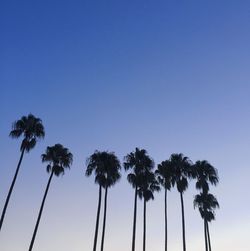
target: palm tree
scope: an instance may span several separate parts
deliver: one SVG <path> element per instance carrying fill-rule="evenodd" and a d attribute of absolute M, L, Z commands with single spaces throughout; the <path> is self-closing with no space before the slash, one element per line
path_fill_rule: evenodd
<path fill-rule="evenodd" d="M 102 193 L 102 187 L 106 186 L 105 185 L 105 173 L 104 175 L 105 170 L 103 166 L 102 156 L 103 156 L 101 152 L 95 151 L 95 153 L 90 156 L 87 160 L 87 165 L 86 176 L 88 176 L 92 175 L 93 171 L 95 174 L 95 184 L 96 182 L 99 186 L 99 194 L 97 212 L 96 223 L 95 230 L 94 243 L 93 247 L 93 251 L 96 251 L 98 234 L 99 222 L 101 205 Z"/>
<path fill-rule="evenodd" d="M 191 162 L 188 157 L 187 157 L 180 153 L 181 154 L 172 154 L 170 157 L 169 162 L 173 169 L 172 184 L 177 186 L 177 189 L 180 194 L 181 203 L 182 217 L 182 226 L 183 246 L 183 251 L 186 251 L 185 230 L 185 224 L 184 207 L 183 194 L 186 190 L 188 187 L 188 179 L 192 177 Z"/>
<path fill-rule="evenodd" d="M 95 231 L 93 250 L 94 251 L 96 250 L 97 244 L 98 233 L 100 213 L 102 193 L 102 188 L 106 189 L 105 190 L 104 201 L 104 209 L 103 226 L 101 244 L 101 251 L 104 247 L 104 242 L 106 223 L 107 202 L 108 188 L 114 185 L 120 178 L 120 172 L 119 174 L 120 167 L 120 163 L 114 153 L 103 151 L 104 152 L 95 151 L 95 153 L 90 156 L 87 160 L 87 165 L 86 176 L 90 176 L 94 171 L 95 175 L 95 181 L 99 186 L 99 195 L 97 213 Z"/>
<path fill-rule="evenodd" d="M 134 152 L 132 152 L 125 156 L 123 165 L 125 170 L 131 170 L 131 172 L 127 175 L 127 179 L 130 184 L 131 184 L 135 191 L 134 198 L 134 208 L 133 223 L 132 244 L 132 251 L 135 251 L 136 226 L 137 210 L 137 203 L 138 189 L 140 185 L 141 181 L 141 175 L 144 171 L 145 170 L 152 170 L 154 166 L 153 160 L 148 155 L 146 150 L 142 149 L 136 148 Z"/>
<path fill-rule="evenodd" d="M 215 219 L 215 215 L 214 210 L 217 208 L 219 208 L 219 204 L 216 198 L 212 194 L 205 192 L 206 193 L 203 192 L 195 196 L 194 203 L 194 207 L 198 207 L 199 211 L 201 216 L 204 221 L 204 226 L 205 246 L 205 250 L 208 251 L 208 250 L 211 251 L 211 244 L 210 239 L 208 222 L 210 222 Z"/>
<path fill-rule="evenodd" d="M 108 188 L 115 185 L 115 184 L 120 178 L 121 177 L 120 170 L 121 169 L 120 162 L 114 153 L 110 152 L 102 152 L 102 163 L 105 171 L 104 174 L 105 178 L 104 183 L 105 194 L 104 201 L 104 207 L 103 226 L 102 232 L 101 247 L 101 251 L 103 251 L 104 247 L 104 240 L 105 234 L 106 220 L 107 202 Z"/>
<path fill-rule="evenodd" d="M 209 190 L 209 184 L 213 185 L 217 185 L 218 181 L 219 181 L 218 174 L 217 170 L 207 161 L 205 160 L 201 161 L 196 161 L 196 162 L 193 167 L 194 172 L 194 176 L 196 179 L 196 188 L 203 191 L 203 193 L 207 193 Z"/>
<path fill-rule="evenodd" d="M 158 182 L 163 186 L 165 193 L 164 199 L 164 203 L 165 209 L 164 208 L 165 224 L 165 251 L 167 251 L 167 239 L 168 235 L 167 226 L 167 191 L 171 189 L 172 183 L 171 185 L 171 181 L 173 174 L 173 169 L 169 160 L 164 160 L 166 161 L 162 161 L 161 164 L 159 164 L 155 173 L 157 176 Z"/>
<path fill-rule="evenodd" d="M 202 194 L 204 199 L 205 197 L 203 196 L 207 196 L 209 189 L 209 184 L 214 185 L 216 186 L 219 181 L 218 172 L 208 161 L 204 160 L 202 161 L 196 161 L 196 162 L 193 167 L 194 172 L 194 176 L 196 179 L 196 187 L 198 190 L 202 190 Z M 208 249 L 211 250 L 211 245 L 209 232 L 208 223 L 209 222 L 215 218 L 214 216 L 214 212 L 210 210 L 207 211 L 204 211 L 203 214 L 205 214 L 204 219 L 204 227 L 205 239 L 205 243 L 206 251 L 208 247 Z M 211 201 L 209 202 L 213 204 Z"/>
<path fill-rule="evenodd" d="M 12 129 L 9 135 L 10 137 L 14 138 L 18 138 L 22 136 L 23 136 L 23 139 L 20 148 L 21 154 L 11 185 L 9 189 L 8 193 L 3 209 L 1 216 L 0 223 L 0 230 L 1 230 L 5 215 L 11 195 L 16 181 L 21 164 L 25 152 L 27 152 L 27 154 L 30 150 L 34 148 L 36 144 L 38 139 L 44 138 L 45 134 L 41 119 L 34 116 L 35 115 L 30 114 L 28 116 L 24 116 L 19 120 L 15 121 L 12 126 Z"/>
<path fill-rule="evenodd" d="M 154 172 L 152 172 L 147 170 L 140 176 L 141 180 L 140 185 L 138 189 L 138 194 L 140 199 L 143 199 L 143 204 L 144 202 L 143 209 L 144 207 L 143 214 L 143 251 L 147 250 L 146 249 L 146 204 L 151 198 L 153 201 L 154 197 L 154 192 L 160 190 L 160 188 L 159 184 L 156 179 L 155 176 Z"/>
<path fill-rule="evenodd" d="M 71 165 L 73 160 L 73 156 L 69 151 L 66 147 L 65 149 L 61 144 L 55 144 L 54 146 L 48 147 L 47 148 L 45 154 L 40 155 L 42 156 L 42 162 L 48 162 L 47 168 L 47 172 L 50 173 L 50 174 L 43 198 L 39 212 L 37 220 L 33 234 L 29 248 L 29 251 L 31 251 L 32 250 L 36 235 L 41 217 L 43 209 L 47 195 L 51 182 L 53 175 L 58 176 L 61 174 L 64 174 L 64 170 L 67 168 L 70 168 Z"/>

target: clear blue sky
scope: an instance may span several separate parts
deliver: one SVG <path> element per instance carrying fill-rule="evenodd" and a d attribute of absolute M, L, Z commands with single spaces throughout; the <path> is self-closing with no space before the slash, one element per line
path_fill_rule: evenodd
<path fill-rule="evenodd" d="M 19 141 L 11 140 L 8 136 L 13 121 L 31 112 L 42 119 L 46 130 L 46 136 L 31 153 L 25 156 L 0 236 L 0 251 L 18 251 L 27 250 L 48 176 L 40 158 L 46 147 L 60 142 L 74 153 L 74 163 L 71 170 L 62 177 L 53 180 L 44 211 L 34 247 L 34 251 L 76 251 L 92 249 L 98 190 L 91 179 L 84 176 L 86 158 L 96 149 L 115 151 L 120 159 L 137 146 L 146 148 L 157 164 L 174 152 L 182 152 L 193 160 L 208 159 L 220 172 L 220 185 L 213 190 L 221 205 L 216 222 L 212 223 L 211 230 L 214 251 L 249 251 L 248 235 L 250 227 L 248 188 L 250 141 L 250 2 L 246 0 L 212 0 L 128 1 L 111 0 L 105 1 L 4 1 L 0 3 L 0 110 L 2 119 L 0 129 L 1 164 L 0 169 L 0 208 L 2 206 L 19 157 Z M 133 192 L 124 178 L 110 191 L 105 251 L 127 251 L 130 247 L 132 227 Z M 185 196 L 187 235 L 187 251 L 199 251 L 203 249 L 203 227 L 198 211 L 193 210 L 194 186 L 192 182 Z M 148 207 L 148 251 L 163 250 L 164 241 L 163 222 L 163 194 L 159 193 Z M 181 249 L 181 220 L 179 196 L 174 190 L 169 197 L 169 212 L 170 250 L 177 251 Z M 138 219 L 137 246 L 140 251 L 142 236 L 142 208 L 139 204 Z"/>

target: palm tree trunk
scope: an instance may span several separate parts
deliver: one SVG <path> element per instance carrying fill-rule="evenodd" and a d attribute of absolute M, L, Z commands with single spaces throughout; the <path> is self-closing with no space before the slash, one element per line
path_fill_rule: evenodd
<path fill-rule="evenodd" d="M 132 243 L 132 251 L 135 251 L 135 246 L 136 230 L 136 224 L 137 208 L 137 186 L 135 187 L 135 191 L 134 206 L 134 211 L 133 224 L 133 228 Z"/>
<path fill-rule="evenodd" d="M 147 250 L 146 249 L 146 201 L 144 198 L 144 207 L 143 222 L 143 251 Z"/>
<path fill-rule="evenodd" d="M 165 187 L 165 251 L 167 251 L 167 239 L 168 235 L 167 226 L 167 190 Z"/>
<path fill-rule="evenodd" d="M 99 187 L 99 193 L 98 206 L 97 210 L 96 225 L 95 229 L 94 244 L 93 251 L 96 251 L 97 241 L 98 234 L 99 222 L 100 214 L 101 202 L 102 192 L 102 188 L 100 184 Z"/>
<path fill-rule="evenodd" d="M 206 221 L 204 218 L 204 230 L 205 244 L 205 250 L 208 251 L 208 247 L 207 238 L 207 232 Z"/>
<path fill-rule="evenodd" d="M 211 251 L 211 243 L 210 238 L 209 229 L 208 222 L 206 222 L 206 226 L 207 234 L 208 239 L 209 251 Z"/>
<path fill-rule="evenodd" d="M 13 190 L 13 188 L 15 184 L 16 180 L 21 164 L 25 150 L 25 148 L 23 148 L 16 170 L 15 174 L 10 187 L 9 190 L 4 206 L 1 216 L 0 223 L 0 230 L 1 230 L 5 215 L 8 205 L 9 201 L 10 198 Z"/>
<path fill-rule="evenodd" d="M 29 247 L 29 251 L 32 251 L 33 246 L 35 239 L 38 228 L 42 213 L 45 202 L 47 195 L 50 185 L 54 172 L 52 171 L 47 184 L 43 199 L 41 205 L 38 216 L 37 220 L 33 234 L 31 242 Z"/>
<path fill-rule="evenodd" d="M 105 191 L 105 195 L 104 206 L 104 210 L 103 225 L 102 235 L 101 244 L 101 251 L 103 251 L 104 245 L 105 230 L 106 224 L 106 217 L 107 203 L 107 199 L 108 189 L 106 186 Z"/>
<path fill-rule="evenodd" d="M 181 201 L 182 217 L 182 227 L 183 243 L 183 251 L 186 251 L 186 247 L 185 234 L 185 223 L 184 208 L 183 195 L 184 194 L 180 193 Z"/>

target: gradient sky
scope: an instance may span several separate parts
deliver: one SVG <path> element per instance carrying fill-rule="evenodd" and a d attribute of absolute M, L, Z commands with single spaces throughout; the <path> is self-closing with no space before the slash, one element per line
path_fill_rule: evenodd
<path fill-rule="evenodd" d="M 182 152 L 194 161 L 206 159 L 218 169 L 221 183 L 211 191 L 217 196 L 221 206 L 211 227 L 211 232 L 213 251 L 249 251 L 250 213 L 249 184 L 250 122 L 250 2 L 246 0 L 168 0 L 150 1 L 149 0 L 61 1 L 2 1 L 0 5 L 0 110 L 1 114 L 0 139 L 1 158 L 0 173 L 0 207 L 2 207 L 19 158 L 20 140 L 11 140 L 8 136 L 13 121 L 30 112 L 41 118 L 46 129 L 46 136 L 29 154 L 25 155 L 7 213 L 0 237 L 0 251 L 24 251 L 28 248 L 48 176 L 45 165 L 41 163 L 40 156 L 48 146 L 60 143 L 69 148 L 74 156 L 73 167 L 62 177 L 53 179 L 47 199 L 33 251 L 85 251 L 92 250 L 98 191 L 93 178 L 84 177 L 86 159 L 95 149 L 114 151 L 121 160 L 137 146 L 147 149 L 157 164 L 175 152 Z M 105 251 L 130 251 L 132 233 L 133 189 L 127 184 L 125 173 L 122 179 L 109 193 Z M 198 211 L 193 209 L 194 185 L 193 181 L 185 194 L 187 251 L 200 251 L 204 249 L 203 226 Z M 147 251 L 164 249 L 163 201 L 163 193 L 159 193 L 153 202 L 148 203 Z M 180 202 L 178 192 L 174 189 L 169 196 L 169 251 L 182 251 Z M 138 213 L 137 250 L 142 250 L 142 206 L 139 202 Z"/>

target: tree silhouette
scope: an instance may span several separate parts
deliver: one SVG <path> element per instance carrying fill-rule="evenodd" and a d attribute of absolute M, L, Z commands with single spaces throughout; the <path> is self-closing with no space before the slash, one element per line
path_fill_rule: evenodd
<path fill-rule="evenodd" d="M 194 174 L 194 178 L 196 178 L 196 187 L 198 190 L 202 190 L 205 194 L 206 193 L 209 191 L 209 184 L 213 185 L 217 185 L 218 181 L 219 181 L 218 174 L 217 170 L 207 161 L 205 160 L 201 161 L 196 161 L 194 165 L 193 166 Z"/>
<path fill-rule="evenodd" d="M 188 188 L 188 179 L 192 177 L 193 175 L 191 168 L 191 162 L 187 156 L 186 158 L 183 154 L 179 153 L 181 154 L 173 154 L 171 155 L 169 160 L 171 165 L 173 169 L 172 184 L 176 185 L 177 189 L 180 194 L 181 203 L 182 217 L 182 226 L 183 246 L 183 251 L 186 251 L 185 229 L 185 223 L 184 206 L 183 195 L 184 191 Z"/>
<path fill-rule="evenodd" d="M 45 154 L 42 154 L 42 162 L 48 162 L 47 168 L 47 172 L 51 174 L 50 175 L 45 191 L 42 202 L 40 208 L 37 220 L 33 234 L 29 248 L 29 251 L 31 251 L 32 250 L 36 235 L 41 217 L 46 198 L 47 196 L 53 175 L 58 176 L 62 174 L 64 174 L 64 169 L 69 168 L 72 163 L 73 159 L 73 156 L 66 147 L 65 149 L 61 144 L 57 144 L 51 147 L 47 147 Z"/>
<path fill-rule="evenodd" d="M 104 152 L 95 151 L 95 153 L 90 156 L 87 160 L 87 166 L 86 175 L 89 176 L 94 172 L 95 174 L 95 181 L 99 186 L 99 195 L 97 212 L 95 232 L 93 250 L 96 250 L 98 234 L 99 222 L 101 204 L 102 188 L 106 189 L 105 190 L 104 201 L 104 208 L 103 225 L 101 243 L 101 251 L 103 251 L 104 247 L 104 243 L 106 223 L 107 204 L 108 188 L 114 185 L 119 180 L 121 175 L 119 171 L 121 167 L 118 159 L 114 153 L 110 152 L 102 151 Z"/>
<path fill-rule="evenodd" d="M 108 188 L 115 185 L 115 184 L 120 178 L 121 177 L 120 172 L 121 167 L 118 159 L 114 153 L 106 152 L 102 152 L 103 158 L 103 162 L 102 162 L 105 170 L 104 174 L 105 176 L 105 181 L 104 186 L 105 190 L 104 205 L 103 226 L 102 232 L 101 247 L 101 251 L 103 251 L 104 247 L 105 230 L 106 224 L 106 220 L 107 202 Z"/>
<path fill-rule="evenodd" d="M 146 170 L 152 170 L 154 166 L 154 164 L 152 160 L 147 153 L 146 149 L 142 149 L 136 148 L 135 151 L 130 153 L 124 157 L 125 162 L 124 160 L 123 166 L 126 171 L 131 170 L 131 172 L 127 175 L 127 179 L 130 184 L 131 184 L 135 191 L 134 200 L 134 208 L 133 223 L 132 244 L 132 251 L 135 251 L 136 226 L 137 210 L 137 203 L 138 189 L 140 186 L 142 181 L 141 177 L 142 173 Z"/>
<path fill-rule="evenodd" d="M 20 148 L 21 154 L 15 173 L 7 195 L 6 199 L 1 216 L 0 223 L 0 230 L 1 230 L 4 219 L 10 198 L 17 178 L 23 157 L 25 152 L 29 153 L 28 152 L 35 147 L 36 144 L 38 139 L 44 138 L 45 134 L 41 119 L 37 118 L 34 115 L 30 114 L 28 116 L 24 116 L 19 120 L 15 121 L 12 126 L 12 129 L 9 135 L 10 137 L 14 138 L 18 138 L 22 136 L 23 136 L 23 139 Z"/>
<path fill-rule="evenodd" d="M 164 199 L 164 207 L 165 227 L 165 251 L 167 251 L 167 247 L 168 231 L 168 227 L 167 206 L 167 191 L 171 189 L 172 184 L 171 183 L 174 170 L 173 169 L 171 164 L 169 160 L 164 160 L 166 161 L 162 161 L 161 164 L 159 164 L 155 173 L 157 177 L 159 184 L 161 184 L 164 189 L 165 194 Z"/>
<path fill-rule="evenodd" d="M 201 216 L 204 221 L 204 226 L 205 246 L 205 250 L 208 251 L 208 250 L 211 251 L 211 244 L 210 239 L 208 222 L 210 222 L 215 219 L 215 215 L 214 210 L 217 208 L 219 208 L 219 204 L 216 198 L 212 194 L 205 192 L 206 193 L 202 192 L 201 193 L 195 196 L 194 203 L 194 207 L 198 207 L 199 211 Z"/>
<path fill-rule="evenodd" d="M 211 244 L 209 230 L 208 222 L 215 219 L 214 213 L 214 209 L 219 206 L 219 205 L 216 199 L 213 195 L 208 193 L 209 189 L 209 185 L 217 185 L 217 184 L 219 180 L 217 171 L 208 161 L 204 160 L 202 161 L 196 161 L 196 162 L 193 167 L 194 172 L 194 176 L 196 179 L 196 187 L 197 189 L 203 191 L 199 194 L 201 195 L 196 195 L 194 202 L 194 206 L 198 206 L 202 219 L 203 217 L 204 223 L 205 246 L 206 251 L 207 250 L 211 250 Z"/>
<path fill-rule="evenodd" d="M 143 214 L 143 251 L 147 250 L 146 249 L 146 204 L 149 200 L 154 199 L 154 192 L 160 190 L 160 188 L 159 184 L 155 178 L 155 173 L 148 170 L 145 170 L 141 176 L 140 175 L 141 179 L 140 185 L 138 190 L 138 194 L 140 199 L 143 199 L 143 209 L 144 207 Z"/>
<path fill-rule="evenodd" d="M 99 195 L 98 202 L 97 213 L 95 229 L 95 234 L 94 238 L 93 251 L 96 251 L 98 234 L 99 225 L 100 211 L 101 207 L 102 191 L 102 187 L 106 186 L 105 185 L 105 170 L 103 164 L 102 157 L 102 153 L 97 151 L 95 151 L 95 153 L 90 156 L 87 160 L 87 165 L 86 176 L 88 176 L 92 175 L 93 171 L 95 174 L 95 184 L 96 182 L 99 186 Z"/>

